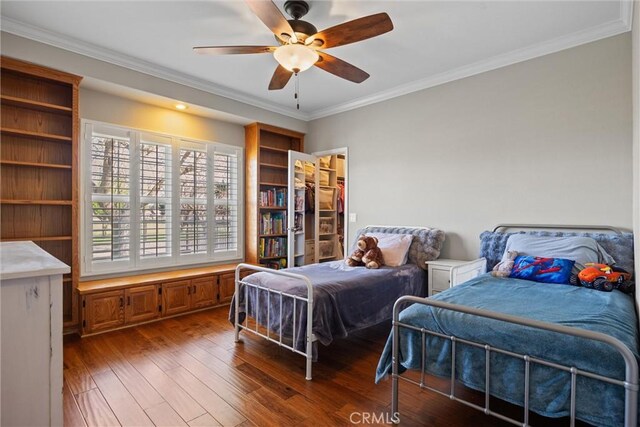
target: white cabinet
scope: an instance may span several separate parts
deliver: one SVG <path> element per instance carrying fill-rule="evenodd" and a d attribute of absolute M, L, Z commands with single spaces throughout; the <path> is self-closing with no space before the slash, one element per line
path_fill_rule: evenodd
<path fill-rule="evenodd" d="M 486 272 L 486 260 L 483 258 L 471 261 L 466 261 L 447 259 L 440 259 L 426 262 L 428 269 L 428 295 L 431 296 L 467 281 L 477 276 Z"/>
<path fill-rule="evenodd" d="M 1 353 L 0 389 L 1 403 L 0 424 L 4 426 L 42 426 L 46 425 L 61 426 L 63 422 L 62 389 L 63 385 L 62 326 L 62 275 L 70 272 L 70 268 L 31 242 L 2 242 L 0 247 Z"/>

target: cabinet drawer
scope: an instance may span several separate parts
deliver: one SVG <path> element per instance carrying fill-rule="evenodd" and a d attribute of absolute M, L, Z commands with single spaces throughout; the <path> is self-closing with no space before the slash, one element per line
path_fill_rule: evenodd
<path fill-rule="evenodd" d="M 432 281 L 431 285 L 432 291 L 442 291 L 448 289 L 450 286 L 450 269 L 441 269 L 433 268 L 432 273 Z"/>

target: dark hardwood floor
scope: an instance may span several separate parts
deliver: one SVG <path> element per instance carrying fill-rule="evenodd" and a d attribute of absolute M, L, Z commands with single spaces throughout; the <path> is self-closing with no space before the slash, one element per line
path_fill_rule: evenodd
<path fill-rule="evenodd" d="M 227 319 L 228 307 L 211 310 L 87 338 L 66 337 L 64 347 L 64 407 L 65 425 L 81 426 L 134 425 L 182 426 L 291 425 L 312 426 L 385 424 L 388 419 L 380 418 L 390 410 L 390 381 L 374 384 L 374 374 L 378 359 L 389 330 L 389 325 L 383 325 L 360 332 L 348 339 L 335 341 L 330 347 L 320 346 L 319 362 L 314 363 L 313 381 L 304 380 L 305 359 L 258 337 L 244 335 L 242 344 L 234 344 L 233 331 Z M 498 420 L 431 392 L 421 391 L 413 385 L 400 383 L 400 417 L 402 425 L 443 426 L 494 426 L 505 425 Z"/>

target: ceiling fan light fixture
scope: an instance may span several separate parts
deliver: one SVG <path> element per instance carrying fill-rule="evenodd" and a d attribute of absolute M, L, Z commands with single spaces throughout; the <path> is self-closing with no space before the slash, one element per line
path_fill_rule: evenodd
<path fill-rule="evenodd" d="M 317 62 L 319 58 L 318 53 L 313 49 L 301 44 L 288 44 L 278 47 L 274 52 L 274 57 L 279 64 L 286 69 L 293 72 L 299 72 L 307 70 Z"/>

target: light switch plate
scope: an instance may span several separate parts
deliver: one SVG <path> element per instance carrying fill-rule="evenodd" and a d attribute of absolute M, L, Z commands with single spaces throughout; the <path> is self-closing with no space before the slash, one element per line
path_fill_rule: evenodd
<path fill-rule="evenodd" d="M 355 213 L 350 213 L 349 216 L 349 222 L 353 223 L 357 222 L 357 214 Z"/>

